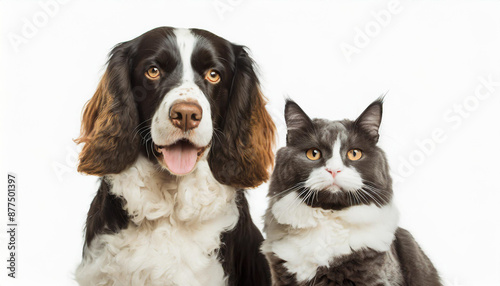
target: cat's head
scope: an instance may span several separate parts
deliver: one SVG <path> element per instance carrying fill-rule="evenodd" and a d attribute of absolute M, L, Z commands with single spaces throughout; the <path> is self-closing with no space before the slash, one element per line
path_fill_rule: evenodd
<path fill-rule="evenodd" d="M 304 201 L 308 206 L 337 210 L 355 205 L 368 204 L 374 204 L 380 207 L 390 202 L 392 198 L 392 181 L 389 175 L 389 169 L 384 152 L 377 146 L 382 115 L 383 99 L 379 98 L 367 107 L 363 113 L 355 120 L 330 121 L 323 119 L 312 119 L 294 102 L 288 99 L 285 109 L 285 116 L 287 127 L 287 145 L 277 152 L 276 165 L 271 182 L 269 196 L 279 199 L 293 192 L 298 196 L 297 202 Z"/>

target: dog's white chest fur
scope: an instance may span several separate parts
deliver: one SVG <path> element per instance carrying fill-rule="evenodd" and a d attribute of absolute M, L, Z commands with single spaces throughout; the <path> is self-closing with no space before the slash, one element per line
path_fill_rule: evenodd
<path fill-rule="evenodd" d="M 311 208 L 303 203 L 297 204 L 297 195 L 293 192 L 274 203 L 271 209 L 271 213 L 274 218 L 267 227 L 267 238 L 262 247 L 263 253 L 272 253 L 287 262 L 283 263 L 290 273 L 295 273 L 298 281 L 307 281 L 313 278 L 318 267 L 327 266 L 337 257 L 350 254 L 354 251 L 365 248 L 369 248 L 379 251 L 388 251 L 392 243 L 399 218 L 398 211 L 392 204 L 379 208 L 374 205 L 367 205 L 355 206 L 339 211 L 330 211 L 319 208 Z"/>
<path fill-rule="evenodd" d="M 217 256 L 221 233 L 234 228 L 238 220 L 238 211 L 235 201 L 235 189 L 218 183 L 213 177 L 206 161 L 201 159 L 193 173 L 179 178 L 170 177 L 157 169 L 146 159 L 141 156 L 132 167 L 122 173 L 107 177 L 112 193 L 123 197 L 126 201 L 125 209 L 131 216 L 131 221 L 127 228 L 115 234 L 98 235 L 92 242 L 90 247 L 85 250 L 85 256 L 75 275 L 80 285 L 226 285 L 226 280 L 222 266 Z"/>

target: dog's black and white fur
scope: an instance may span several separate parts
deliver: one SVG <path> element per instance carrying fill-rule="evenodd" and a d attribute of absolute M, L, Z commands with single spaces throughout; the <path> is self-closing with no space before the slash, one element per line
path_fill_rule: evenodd
<path fill-rule="evenodd" d="M 270 285 L 270 274 L 266 260 L 259 250 L 263 238 L 251 220 L 243 189 L 257 186 L 268 179 L 268 172 L 273 162 L 272 146 L 274 142 L 275 127 L 265 108 L 265 101 L 261 93 L 253 62 L 245 49 L 204 30 L 162 27 L 150 31 L 130 41 L 119 44 L 112 50 L 107 68 L 95 94 L 84 110 L 81 135 L 76 142 L 85 144 L 80 155 L 79 171 L 101 177 L 100 186 L 88 212 L 83 259 L 76 272 L 76 280 L 82 285 Z"/>

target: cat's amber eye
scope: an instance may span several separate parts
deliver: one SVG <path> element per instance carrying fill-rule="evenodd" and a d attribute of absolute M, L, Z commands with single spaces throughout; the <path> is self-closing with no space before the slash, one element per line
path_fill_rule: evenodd
<path fill-rule="evenodd" d="M 359 160 L 362 156 L 362 151 L 358 149 L 352 149 L 348 151 L 347 155 L 350 161 L 355 161 Z"/>
<path fill-rule="evenodd" d="M 155 80 L 159 79 L 160 75 L 160 69 L 154 66 L 148 69 L 145 74 L 146 77 L 151 80 Z"/>
<path fill-rule="evenodd" d="M 315 161 L 321 158 L 321 151 L 319 149 L 315 148 L 310 148 L 312 149 L 307 150 L 306 154 L 307 158 L 313 161 Z"/>
<path fill-rule="evenodd" d="M 220 74 L 216 71 L 212 69 L 209 69 L 205 75 L 205 79 L 211 83 L 211 84 L 215 84 L 219 82 L 221 78 L 220 79 Z"/>

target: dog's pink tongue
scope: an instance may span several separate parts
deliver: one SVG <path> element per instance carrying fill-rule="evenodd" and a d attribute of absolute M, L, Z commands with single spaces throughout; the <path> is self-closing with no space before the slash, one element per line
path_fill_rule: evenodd
<path fill-rule="evenodd" d="M 182 141 L 175 144 L 161 149 L 163 156 L 164 161 L 170 171 L 175 174 L 179 175 L 186 174 L 192 171 L 196 163 L 197 159 L 197 148 L 191 144 L 187 142 Z"/>

